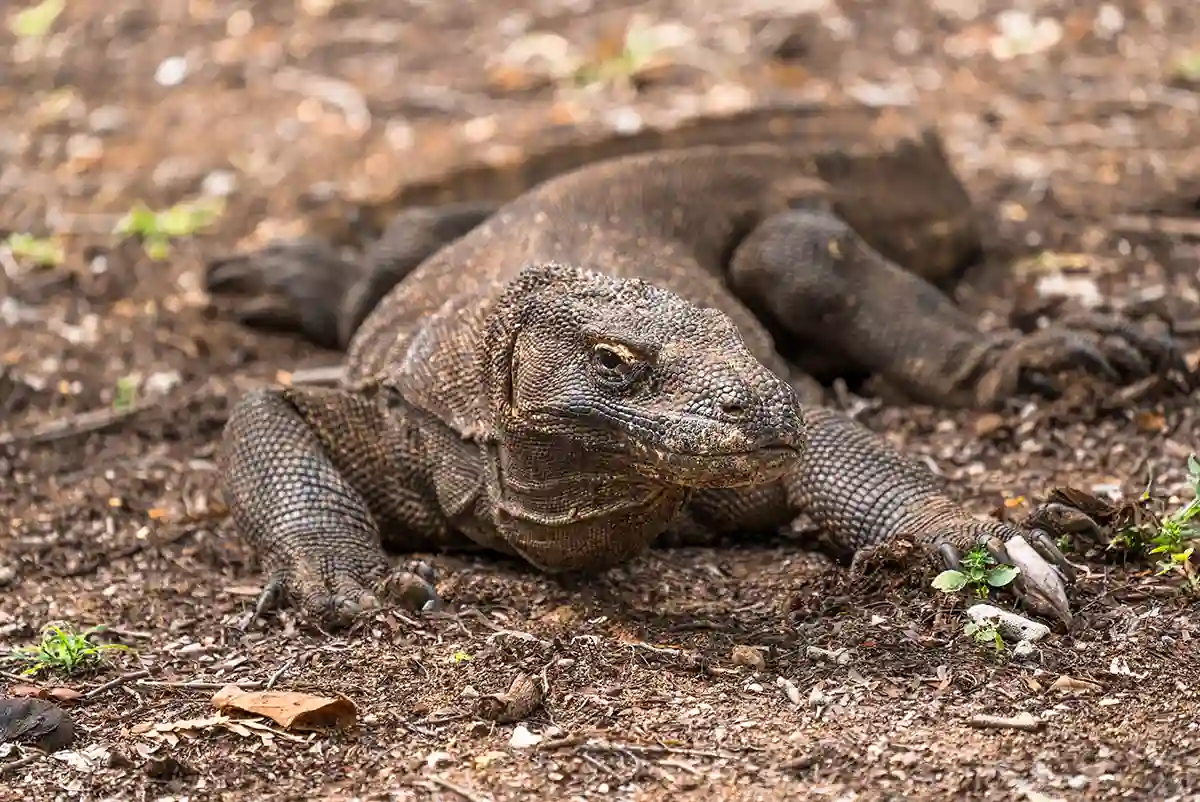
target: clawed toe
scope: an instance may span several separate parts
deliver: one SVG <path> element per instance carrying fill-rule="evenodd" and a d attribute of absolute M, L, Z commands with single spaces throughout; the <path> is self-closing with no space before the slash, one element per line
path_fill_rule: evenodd
<path fill-rule="evenodd" d="M 315 343 L 327 347 L 339 347 L 337 311 L 341 301 L 361 273 L 359 267 L 346 261 L 328 245 L 311 238 L 285 242 L 274 242 L 254 252 L 222 256 L 208 261 L 205 273 L 205 289 L 215 299 L 217 308 L 231 312 L 240 323 L 254 328 L 302 333 Z"/>
<path fill-rule="evenodd" d="M 1031 533 L 1031 546 L 1048 562 L 1063 574 L 1069 583 L 1073 583 L 1077 577 L 1076 569 L 1067 559 L 1053 539 L 1044 531 L 1038 530 Z"/>
<path fill-rule="evenodd" d="M 376 591 L 380 597 L 394 602 L 407 609 L 426 612 L 442 609 L 443 604 L 436 590 L 437 575 L 433 568 L 423 561 L 413 561 L 402 570 L 394 572 L 384 577 L 376 586 Z"/>
<path fill-rule="evenodd" d="M 1171 380 L 1178 389 L 1188 393 L 1200 385 L 1200 376 L 1189 367 L 1183 352 L 1171 337 L 1146 332 L 1129 322 L 1111 316 L 1087 314 L 1066 317 L 1048 327 L 1014 339 L 1003 338 L 991 351 L 981 351 L 978 358 L 987 370 L 977 371 L 976 395 L 979 405 L 990 407 L 1015 392 L 1029 392 L 1055 399 L 1062 393 L 1050 374 L 1065 370 L 1080 370 L 1114 384 L 1127 384 L 1156 376 Z"/>
<path fill-rule="evenodd" d="M 1003 544 L 1004 562 L 1015 566 L 1020 572 L 1014 582 L 1014 590 L 1025 606 L 1040 615 L 1056 619 L 1069 626 L 1072 620 L 1067 593 L 1067 580 L 1056 566 L 1057 560 L 1047 559 L 1021 535 L 1015 535 Z"/>
<path fill-rule="evenodd" d="M 1045 533 L 1034 533 L 1032 545 L 1020 533 L 1003 540 L 995 533 L 979 537 L 977 543 L 986 550 L 994 565 L 1012 565 L 1019 571 L 1011 584 L 1011 589 L 1023 605 L 1035 613 L 1070 624 L 1072 617 L 1067 596 L 1067 584 L 1073 581 L 1074 574 L 1065 558 Z M 937 553 L 945 567 L 952 570 L 964 570 L 961 550 L 948 540 L 937 544 Z"/>
<path fill-rule="evenodd" d="M 1132 378 L 1140 378 L 1155 374 L 1164 376 L 1176 375 L 1181 389 L 1189 391 L 1197 386 L 1197 375 L 1189 366 L 1183 351 L 1171 336 L 1152 333 L 1142 329 L 1131 322 L 1114 316 L 1094 314 L 1083 314 L 1065 317 L 1058 325 L 1064 328 L 1090 332 L 1104 337 L 1104 348 L 1108 352 L 1110 360 L 1123 362 Z"/>

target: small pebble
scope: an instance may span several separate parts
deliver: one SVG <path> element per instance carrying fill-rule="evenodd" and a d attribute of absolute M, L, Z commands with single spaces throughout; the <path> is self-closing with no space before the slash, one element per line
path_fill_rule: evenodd
<path fill-rule="evenodd" d="M 160 85 L 166 87 L 173 87 L 182 83 L 187 76 L 189 68 L 185 57 L 170 57 L 161 62 L 155 72 L 155 81 Z"/>
<path fill-rule="evenodd" d="M 128 121 L 128 113 L 119 106 L 102 106 L 93 110 L 88 116 L 88 127 L 94 134 L 103 135 L 115 133 L 125 127 Z"/>
<path fill-rule="evenodd" d="M 518 724 L 514 729 L 509 741 L 510 748 L 519 749 L 525 749 L 536 745 L 543 740 L 543 736 L 538 734 L 532 733 L 525 725 Z"/>
<path fill-rule="evenodd" d="M 1026 640 L 1032 643 L 1037 641 L 1049 634 L 1050 628 L 1045 625 L 988 604 L 976 604 L 966 610 L 968 616 L 975 624 L 995 623 L 999 626 L 1001 633 L 1022 640 Z"/>

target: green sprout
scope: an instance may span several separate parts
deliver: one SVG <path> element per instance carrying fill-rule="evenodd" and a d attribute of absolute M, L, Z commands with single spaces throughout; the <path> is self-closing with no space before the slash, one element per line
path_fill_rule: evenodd
<path fill-rule="evenodd" d="M 996 652 L 1004 652 L 1005 644 L 999 628 L 996 623 L 988 621 L 981 623 L 969 622 L 964 625 L 964 634 L 972 638 L 978 643 L 992 646 Z"/>
<path fill-rule="evenodd" d="M 113 404 L 114 410 L 119 412 L 131 410 L 136 402 L 140 377 L 136 373 L 121 377 L 117 381 Z"/>
<path fill-rule="evenodd" d="M 978 598 L 986 598 L 991 587 L 999 588 L 1011 583 L 1020 572 L 1017 567 L 1005 564 L 996 564 L 995 560 L 983 546 L 977 546 L 962 557 L 962 570 L 949 569 L 939 573 L 931 583 L 934 588 L 948 594 L 957 592 L 969 586 Z"/>
<path fill-rule="evenodd" d="M 48 34 L 54 23 L 65 8 L 65 0 L 44 0 L 41 3 L 11 14 L 9 18 L 8 26 L 13 35 L 21 39 L 40 39 Z"/>
<path fill-rule="evenodd" d="M 1194 496 L 1186 505 L 1162 518 L 1154 517 L 1149 521 L 1124 527 L 1113 536 L 1108 545 L 1108 549 L 1126 549 L 1150 555 L 1163 555 L 1156 563 L 1159 575 L 1175 572 L 1180 574 L 1192 589 L 1200 589 L 1200 576 L 1191 560 L 1195 547 L 1194 542 L 1200 539 L 1200 459 L 1193 453 L 1187 459 L 1188 473 Z M 1150 500 L 1149 486 L 1141 495 L 1141 502 Z"/>
<path fill-rule="evenodd" d="M 127 646 L 119 644 L 100 644 L 93 642 L 92 637 L 103 630 L 102 626 L 90 628 L 80 633 L 69 626 L 61 627 L 56 624 L 47 624 L 42 630 L 40 642 L 33 646 L 13 648 L 11 653 L 3 660 L 27 666 L 22 673 L 26 675 L 33 675 L 47 669 L 59 671 L 67 675 L 98 668 L 106 662 L 105 652 L 113 650 L 129 650 Z"/>
<path fill-rule="evenodd" d="M 172 239 L 190 236 L 214 223 L 224 211 L 224 201 L 218 198 L 208 198 L 177 204 L 165 210 L 156 212 L 139 202 L 116 225 L 115 234 L 139 237 L 143 242 L 147 255 L 157 262 L 170 256 Z"/>
<path fill-rule="evenodd" d="M 60 265 L 65 257 L 63 248 L 60 242 L 52 238 L 40 238 L 24 233 L 12 233 L 0 243 L 16 258 L 23 261 L 39 267 L 51 267 Z"/>

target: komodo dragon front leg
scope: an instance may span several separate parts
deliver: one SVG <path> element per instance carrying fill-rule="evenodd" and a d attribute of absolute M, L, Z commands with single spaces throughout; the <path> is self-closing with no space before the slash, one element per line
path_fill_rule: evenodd
<path fill-rule="evenodd" d="M 1030 335 L 1012 332 L 990 335 L 981 332 L 974 321 L 928 281 L 880 256 L 849 225 L 828 210 L 813 208 L 782 212 L 763 221 L 738 245 L 729 267 L 729 280 L 735 292 L 768 323 L 784 334 L 779 344 L 803 369 L 806 353 L 827 360 L 834 355 L 853 368 L 879 375 L 916 400 L 944 407 L 987 408 L 1027 391 L 1054 396 L 1058 391 L 1050 376 L 1060 368 L 1079 367 L 1116 381 L 1131 382 L 1155 373 L 1174 377 L 1185 392 L 1198 384 L 1178 346 L 1169 337 L 1157 337 L 1115 317 L 1088 314 L 1068 317 Z"/>
<path fill-rule="evenodd" d="M 354 392 L 342 390 L 258 390 L 242 399 L 231 414 L 219 460 L 231 512 L 238 529 L 262 559 L 269 578 L 254 615 L 285 598 L 317 620 L 336 626 L 348 623 L 360 610 L 377 604 L 372 588 L 382 586 L 417 610 L 437 600 L 432 572 L 424 563 L 414 562 L 394 572 L 381 546 L 385 543 L 403 552 L 463 544 L 448 528 L 432 484 L 419 427 L 378 387 L 366 387 Z"/>

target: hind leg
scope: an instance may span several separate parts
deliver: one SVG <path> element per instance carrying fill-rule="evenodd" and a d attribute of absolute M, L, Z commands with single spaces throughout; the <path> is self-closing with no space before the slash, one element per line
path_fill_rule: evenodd
<path fill-rule="evenodd" d="M 228 308 L 242 324 L 255 328 L 299 333 L 319 346 L 343 350 L 363 320 L 394 286 L 436 251 L 475 228 L 495 211 L 494 203 L 465 203 L 445 206 L 409 208 L 396 216 L 378 241 L 371 245 L 361 259 L 348 259 L 328 244 L 311 238 L 271 243 L 257 251 L 220 257 L 207 263 L 205 280 L 207 290 L 221 306 Z"/>

